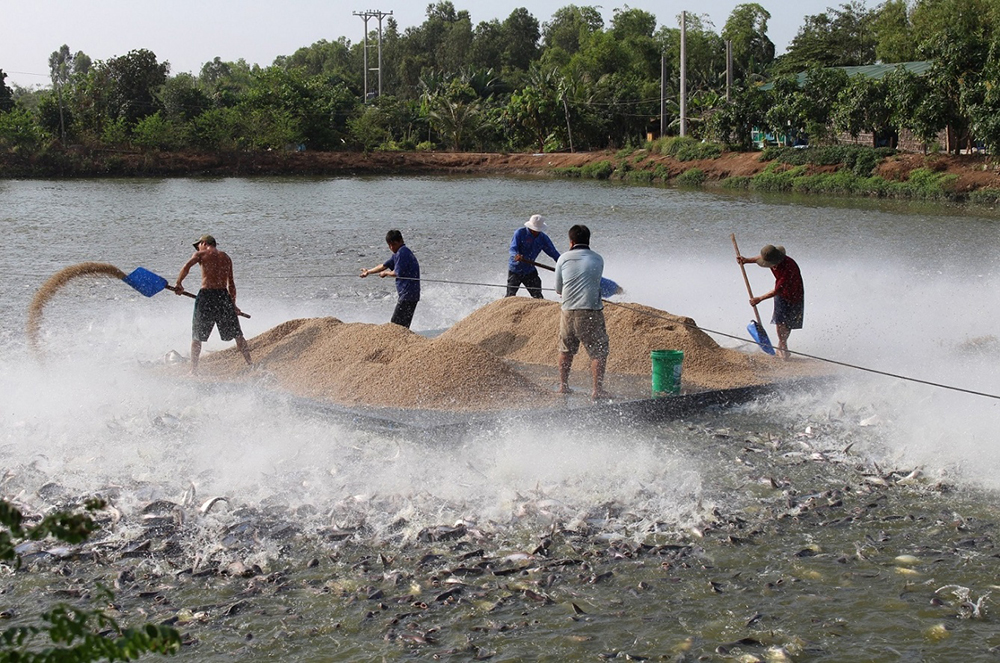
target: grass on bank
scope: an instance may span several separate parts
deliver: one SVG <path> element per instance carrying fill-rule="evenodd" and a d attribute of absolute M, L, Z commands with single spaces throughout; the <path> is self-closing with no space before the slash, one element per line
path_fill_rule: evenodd
<path fill-rule="evenodd" d="M 763 172 L 751 177 L 730 177 L 721 182 L 722 187 L 733 190 L 746 190 L 760 192 L 784 192 L 853 195 L 875 197 L 909 198 L 924 200 L 954 200 L 956 196 L 955 183 L 959 179 L 957 175 L 936 172 L 923 168 L 913 170 L 906 181 L 891 181 L 876 175 L 862 176 L 847 168 L 830 173 L 806 174 L 804 165 L 781 170 L 781 165 L 773 161 Z"/>
<path fill-rule="evenodd" d="M 932 167 L 913 169 L 905 181 L 888 180 L 873 174 L 880 163 L 898 152 L 889 148 L 870 148 L 853 144 L 805 148 L 767 148 L 761 152 L 760 161 L 771 161 L 764 171 L 754 176 L 735 176 L 721 180 L 720 185 L 725 189 L 761 192 L 783 192 L 933 200 L 955 200 L 964 199 L 973 204 L 986 205 L 1000 205 L 1000 189 L 983 189 L 965 194 L 956 191 L 957 175 L 938 172 Z M 690 168 L 673 178 L 663 164 L 652 165 L 645 157 L 628 159 L 634 155 L 630 151 L 619 160 L 604 160 L 583 166 L 555 169 L 561 176 L 605 180 L 613 179 L 636 184 L 672 183 L 680 186 L 701 187 L 709 181 L 708 174 L 701 168 Z M 711 159 L 721 156 L 723 147 L 716 144 L 700 142 L 690 138 L 671 137 L 651 142 L 647 145 L 648 154 L 667 154 L 678 160 Z M 835 171 L 808 174 L 809 166 L 839 166 Z"/>

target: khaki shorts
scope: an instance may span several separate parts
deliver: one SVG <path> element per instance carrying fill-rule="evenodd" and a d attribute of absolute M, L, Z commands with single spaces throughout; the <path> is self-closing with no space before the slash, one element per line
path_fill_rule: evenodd
<path fill-rule="evenodd" d="M 607 357 L 609 353 L 609 339 L 607 335 L 603 310 L 565 310 L 561 312 L 559 335 L 559 352 L 575 355 L 582 343 L 591 359 L 602 359 Z"/>

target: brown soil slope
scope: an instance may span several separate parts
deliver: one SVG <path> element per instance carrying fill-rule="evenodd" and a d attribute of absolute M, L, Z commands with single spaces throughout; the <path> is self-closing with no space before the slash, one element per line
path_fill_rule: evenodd
<path fill-rule="evenodd" d="M 25 157 L 14 154 L 0 154 L 0 179 L 13 177 L 192 176 L 310 175 L 323 176 L 370 174 L 515 174 L 546 175 L 559 168 L 578 167 L 607 160 L 616 168 L 626 162 L 632 170 L 658 171 L 671 179 L 693 168 L 703 170 L 708 183 L 716 183 L 731 176 L 752 176 L 766 169 L 772 162 L 760 161 L 760 153 L 727 152 L 715 159 L 680 162 L 671 157 L 637 150 L 627 154 L 608 151 L 542 154 L 520 153 L 388 152 L 292 152 L 236 153 L 110 152 L 88 153 L 72 148 L 64 153 L 50 154 L 45 157 Z M 989 157 L 978 155 L 925 155 L 901 153 L 886 160 L 878 169 L 878 174 L 888 179 L 905 180 L 914 169 L 921 168 L 957 175 L 954 190 L 965 193 L 982 188 L 1000 188 L 1000 173 Z M 831 166 L 814 166 L 808 172 L 830 172 Z"/>

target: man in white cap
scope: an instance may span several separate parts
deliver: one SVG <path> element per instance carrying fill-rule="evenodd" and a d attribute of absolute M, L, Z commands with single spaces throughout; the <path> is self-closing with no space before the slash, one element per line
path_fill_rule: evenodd
<path fill-rule="evenodd" d="M 555 261 L 561 256 L 545 232 L 547 225 L 541 215 L 535 214 L 520 228 L 514 233 L 510 246 L 509 269 L 506 296 L 511 297 L 517 294 L 519 288 L 523 283 L 531 297 L 542 299 L 541 280 L 537 270 L 533 263 L 538 256 L 543 251 Z"/>

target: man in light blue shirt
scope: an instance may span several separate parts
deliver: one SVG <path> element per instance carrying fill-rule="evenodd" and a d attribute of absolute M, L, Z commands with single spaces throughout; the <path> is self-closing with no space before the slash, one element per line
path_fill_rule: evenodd
<path fill-rule="evenodd" d="M 592 399 L 597 400 L 609 398 L 603 387 L 607 359 L 609 352 L 609 341 L 605 324 L 601 294 L 601 284 L 604 262 L 602 257 L 590 249 L 590 232 L 586 225 L 575 225 L 569 229 L 570 249 L 557 260 L 555 271 L 555 291 L 563 297 L 559 335 L 559 364 L 560 384 L 559 393 L 569 393 L 568 379 L 574 357 L 582 342 L 590 357 L 593 382 Z"/>

